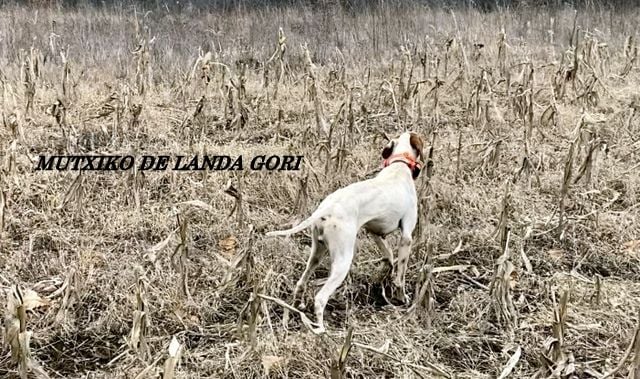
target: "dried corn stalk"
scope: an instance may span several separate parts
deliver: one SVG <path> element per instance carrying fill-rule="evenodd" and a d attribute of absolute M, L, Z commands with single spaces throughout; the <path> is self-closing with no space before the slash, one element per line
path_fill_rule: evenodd
<path fill-rule="evenodd" d="M 72 296 L 74 296 L 75 285 L 76 279 L 76 270 L 73 268 L 71 268 L 65 279 L 65 280 L 61 288 L 64 292 L 63 298 L 59 309 L 55 319 L 55 325 L 59 325 L 66 319 L 68 310 L 72 304 Z"/>
<path fill-rule="evenodd" d="M 137 281 L 136 290 L 136 309 L 134 312 L 134 316 L 132 328 L 130 335 L 129 344 L 131 348 L 135 353 L 140 354 L 141 358 L 146 361 L 149 358 L 150 354 L 149 348 L 147 344 L 147 338 L 148 330 L 150 326 L 150 322 L 148 314 L 147 297 L 146 295 L 147 291 L 145 278 L 141 276 Z"/>
<path fill-rule="evenodd" d="M 420 308 L 425 310 L 424 316 L 426 320 L 427 329 L 430 329 L 434 310 L 435 308 L 435 296 L 433 272 L 433 245 L 429 244 L 427 248 L 427 254 L 423 266 L 420 270 L 419 279 L 420 289 L 409 311 L 414 312 Z"/>
<path fill-rule="evenodd" d="M 540 372 L 544 377 L 567 378 L 575 377 L 576 368 L 573 354 L 567 352 L 564 341 L 566 328 L 567 306 L 569 295 L 568 291 L 564 291 L 559 304 L 556 304 L 555 293 L 552 292 L 552 300 L 554 307 L 554 318 L 552 324 L 553 336 L 548 337 L 544 343 L 544 349 L 540 358 L 542 365 Z"/>
<path fill-rule="evenodd" d="M 352 347 L 352 335 L 353 329 L 351 326 L 347 331 L 346 337 L 342 347 L 337 357 L 333 359 L 331 365 L 331 379 L 341 379 L 345 377 L 346 362 L 349 353 Z"/>
<path fill-rule="evenodd" d="M 620 77 L 626 77 L 631 71 L 637 60 L 638 56 L 638 47 L 635 41 L 633 36 L 629 36 L 625 42 L 624 55 L 627 61 L 624 67 L 620 73 Z"/>
<path fill-rule="evenodd" d="M 38 378 L 50 378 L 44 370 L 31 354 L 30 343 L 32 332 L 26 329 L 27 317 L 27 312 L 36 308 L 49 305 L 48 300 L 41 298 L 34 290 L 21 290 L 18 285 L 13 285 L 7 295 L 7 305 L 4 322 L 5 328 L 3 346 L 11 348 L 11 364 L 18 364 L 18 371 L 22 379 L 27 379 L 30 374 Z"/>
<path fill-rule="evenodd" d="M 191 296 L 188 285 L 188 244 L 187 231 L 188 221 L 186 215 L 181 218 L 179 214 L 177 216 L 177 221 L 179 232 L 179 243 L 174 250 L 171 260 L 173 267 L 178 271 L 180 275 L 179 290 L 180 294 L 190 300 Z"/>
<path fill-rule="evenodd" d="M 6 197 L 5 193 L 1 188 L 0 191 L 0 236 L 4 236 L 6 209 Z"/>
<path fill-rule="evenodd" d="M 494 277 L 489 290 L 494 302 L 494 308 L 498 319 L 507 329 L 511 334 L 516 330 L 518 321 L 517 314 L 513 301 L 513 296 L 512 292 L 515 285 L 514 277 L 517 273 L 510 257 L 509 247 L 510 231 L 507 230 L 505 238 L 503 242 L 503 253 L 497 261 Z"/>
<path fill-rule="evenodd" d="M 564 236 L 565 208 L 565 201 L 570 189 L 571 181 L 573 170 L 573 165 L 575 146 L 577 143 L 577 137 L 571 144 L 569 150 L 565 163 L 563 179 L 560 196 L 559 205 L 559 219 L 557 229 L 558 235 L 562 241 Z"/>
<path fill-rule="evenodd" d="M 282 81 L 284 74 L 285 65 L 284 64 L 284 55 L 286 51 L 286 37 L 284 34 L 282 27 L 279 27 L 278 34 L 277 43 L 277 47 L 272 56 L 265 62 L 264 67 L 264 88 L 267 93 L 267 99 L 268 101 L 269 69 L 269 64 L 276 59 L 278 60 L 279 66 L 278 78 L 275 84 L 274 95 L 274 99 L 277 99 L 278 92 L 279 86 Z"/>
<path fill-rule="evenodd" d="M 329 125 L 326 120 L 322 103 L 318 90 L 316 68 L 311 59 L 309 51 L 306 45 L 302 45 L 302 49 L 305 57 L 305 67 L 306 73 L 311 80 L 311 84 L 309 88 L 311 98 L 313 101 L 316 114 L 317 133 L 320 135 L 324 132 L 324 135 L 329 135 Z"/>

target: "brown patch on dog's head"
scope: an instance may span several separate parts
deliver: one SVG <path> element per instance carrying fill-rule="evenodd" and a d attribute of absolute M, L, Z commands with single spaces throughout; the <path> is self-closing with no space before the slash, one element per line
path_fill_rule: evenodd
<path fill-rule="evenodd" d="M 423 157 L 423 152 L 422 154 L 424 144 L 421 137 L 416 133 L 411 132 L 410 135 L 410 144 L 412 147 L 416 152 L 416 159 L 419 159 Z"/>
<path fill-rule="evenodd" d="M 384 159 L 386 159 L 390 157 L 393 152 L 393 150 L 395 146 L 395 142 L 396 141 L 392 140 L 388 142 L 388 144 L 383 148 L 382 153 L 383 160 Z"/>

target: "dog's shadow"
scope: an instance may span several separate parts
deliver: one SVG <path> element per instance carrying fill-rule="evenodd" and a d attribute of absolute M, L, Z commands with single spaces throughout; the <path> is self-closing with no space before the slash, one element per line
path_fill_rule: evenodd
<path fill-rule="evenodd" d="M 377 266 L 374 272 L 365 269 L 356 271 L 350 279 L 351 285 L 345 290 L 350 292 L 350 299 L 355 306 L 364 307 L 372 307 L 376 310 L 390 306 L 398 307 L 404 304 L 393 297 L 394 290 L 396 289 L 392 282 L 394 273 L 391 267 L 385 261 L 381 261 Z"/>
<path fill-rule="evenodd" d="M 326 309 L 327 313 L 341 313 L 345 311 L 347 305 L 345 301 L 349 302 L 351 307 L 366 308 L 372 308 L 376 310 L 391 306 L 398 307 L 404 304 L 392 296 L 395 288 L 393 284 L 393 271 L 389 264 L 384 261 L 379 261 L 373 271 L 370 264 L 362 265 L 358 268 L 351 270 L 342 286 L 337 290 L 335 296 L 329 299 Z M 329 269 L 320 266 L 316 271 L 312 287 L 314 291 L 308 291 L 304 296 L 310 296 L 311 302 L 314 294 L 321 288 L 329 274 Z"/>

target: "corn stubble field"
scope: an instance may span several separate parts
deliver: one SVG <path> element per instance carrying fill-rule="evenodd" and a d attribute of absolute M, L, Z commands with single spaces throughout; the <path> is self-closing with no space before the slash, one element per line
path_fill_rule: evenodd
<path fill-rule="evenodd" d="M 640 113 L 637 10 L 514 9 L 482 13 L 471 8 L 452 9 L 384 6 L 352 14 L 340 8 L 242 8 L 223 12 L 131 6 L 74 9 L 7 6 L 0 9 L 0 68 L 2 129 L 0 286 L 5 307 L 0 377 L 72 378 L 313 377 L 583 378 L 640 377 L 640 229 L 638 224 L 640 193 Z M 307 232 L 288 238 L 264 238 L 265 231 L 283 228 L 308 216 L 321 199 L 337 188 L 376 174 L 383 144 L 407 128 L 422 134 L 429 163 L 416 182 L 421 211 L 406 283 L 412 303 L 395 308 L 386 304 L 380 292 L 387 287 L 387 269 L 373 241 L 361 232 L 352 272 L 327 305 L 328 336 L 309 333 L 300 314 L 291 310 L 286 330 L 281 319 L 294 285 L 303 270 L 311 241 Z M 140 172 L 34 172 L 39 154 L 228 155 L 284 154 L 304 155 L 302 171 Z M 328 274 L 325 263 L 313 277 L 316 285 Z M 304 295 L 309 305 L 318 287 L 311 284 Z"/>

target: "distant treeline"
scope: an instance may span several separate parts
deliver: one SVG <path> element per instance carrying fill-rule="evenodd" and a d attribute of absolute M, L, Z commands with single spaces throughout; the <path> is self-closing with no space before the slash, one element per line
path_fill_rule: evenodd
<path fill-rule="evenodd" d="M 126 6 L 136 4 L 149 8 L 154 7 L 169 8 L 177 11 L 184 7 L 229 11 L 246 8 L 281 7 L 340 8 L 347 11 L 356 12 L 360 10 L 372 10 L 378 8 L 409 8 L 419 6 L 458 8 L 475 8 L 484 11 L 490 11 L 504 9 L 546 7 L 551 8 L 570 7 L 586 10 L 601 10 L 610 9 L 621 10 L 640 6 L 640 0 L 416 0 L 412 1 L 404 0 L 248 0 L 244 1 L 236 0 L 21 0 L 0 0 L 1 5 L 18 4 L 45 6 L 49 5 L 70 7 L 89 6 Z"/>

